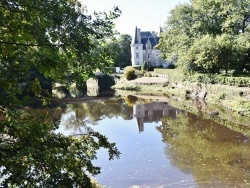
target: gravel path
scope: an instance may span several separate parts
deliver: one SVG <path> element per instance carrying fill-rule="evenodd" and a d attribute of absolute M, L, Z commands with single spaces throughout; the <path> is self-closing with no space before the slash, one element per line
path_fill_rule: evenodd
<path fill-rule="evenodd" d="M 132 83 L 150 83 L 148 84 L 153 83 L 160 83 L 158 84 L 163 83 L 169 80 L 167 78 L 159 77 L 140 77 L 142 78 L 138 78 L 133 80 L 127 81 L 127 80 L 123 82 Z"/>

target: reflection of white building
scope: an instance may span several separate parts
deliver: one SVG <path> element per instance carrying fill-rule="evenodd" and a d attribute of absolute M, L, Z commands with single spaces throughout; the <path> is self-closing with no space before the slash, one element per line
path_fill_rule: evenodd
<path fill-rule="evenodd" d="M 181 111 L 172 107 L 170 107 L 167 103 L 163 102 L 151 102 L 153 103 L 141 104 L 135 104 L 133 108 L 133 116 L 136 118 L 137 124 L 139 131 L 140 132 L 144 131 L 144 123 L 149 123 L 156 122 L 160 121 L 163 116 L 169 116 L 175 118 L 177 114 L 179 114 Z"/>
<path fill-rule="evenodd" d="M 146 113 L 145 106 L 144 104 L 135 104 L 133 107 L 133 116 L 136 117 L 138 127 L 139 131 L 139 132 L 144 131 L 144 118 L 146 117 Z"/>

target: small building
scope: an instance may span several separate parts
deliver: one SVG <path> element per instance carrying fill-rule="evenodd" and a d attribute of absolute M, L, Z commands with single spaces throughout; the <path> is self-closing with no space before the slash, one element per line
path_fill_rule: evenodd
<path fill-rule="evenodd" d="M 131 45 L 131 56 L 132 66 L 142 66 L 144 62 L 147 62 L 147 64 L 150 68 L 152 66 L 157 67 L 161 65 L 165 67 L 169 67 L 168 66 L 171 62 L 167 60 L 161 58 L 160 55 L 161 54 L 160 50 L 154 49 L 154 48 L 159 42 L 160 37 L 159 36 L 160 32 L 158 33 L 154 31 L 150 32 L 151 31 L 142 31 L 138 28 L 136 26 L 135 31 Z"/>

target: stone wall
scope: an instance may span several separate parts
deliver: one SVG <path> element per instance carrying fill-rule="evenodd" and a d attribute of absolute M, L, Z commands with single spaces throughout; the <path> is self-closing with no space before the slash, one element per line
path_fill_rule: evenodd
<path fill-rule="evenodd" d="M 57 83 L 54 83 L 52 87 L 52 97 L 55 98 L 60 99 L 68 97 L 77 98 L 79 98 L 83 96 L 83 89 L 76 85 L 76 83 L 73 83 L 69 85 Z"/>

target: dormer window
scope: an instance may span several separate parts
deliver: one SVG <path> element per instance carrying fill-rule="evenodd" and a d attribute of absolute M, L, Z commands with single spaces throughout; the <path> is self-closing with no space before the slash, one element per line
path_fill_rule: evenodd
<path fill-rule="evenodd" d="M 149 50 L 151 49 L 151 43 L 149 39 L 148 38 L 146 45 L 146 49 Z"/>

